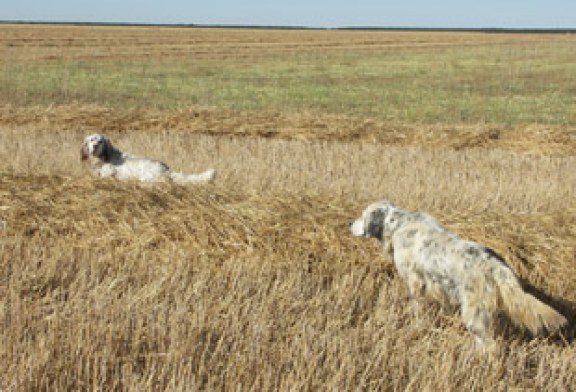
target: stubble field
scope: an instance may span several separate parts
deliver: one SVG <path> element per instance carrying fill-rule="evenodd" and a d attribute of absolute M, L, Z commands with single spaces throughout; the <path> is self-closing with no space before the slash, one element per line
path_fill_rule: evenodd
<path fill-rule="evenodd" d="M 0 390 L 206 390 L 530 390 L 569 391 L 576 385 L 576 142 L 575 91 L 576 37 L 572 35 L 268 30 L 0 25 Z M 460 236 L 487 244 L 506 257 L 529 291 L 561 311 L 571 323 L 560 335 L 533 338 L 505 323 L 498 337 L 501 350 L 489 354 L 477 349 L 456 314 L 445 313 L 432 304 L 418 317 L 408 308 L 405 287 L 376 243 L 351 237 L 348 226 L 368 203 L 385 197 L 405 208 L 428 211 Z M 122 150 L 163 160 L 176 169 L 193 172 L 213 166 L 220 173 L 214 185 L 194 187 L 150 186 L 93 178 L 79 160 L 80 142 L 91 132 L 105 133 Z"/>

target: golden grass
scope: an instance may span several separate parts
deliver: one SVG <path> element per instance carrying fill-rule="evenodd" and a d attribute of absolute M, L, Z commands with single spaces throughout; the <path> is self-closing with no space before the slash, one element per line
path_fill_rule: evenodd
<path fill-rule="evenodd" d="M 483 45 L 502 45 L 574 42 L 571 34 L 510 34 L 451 32 L 440 32 L 432 34 L 428 32 L 290 30 L 192 28 L 177 28 L 101 26 L 17 25 L 0 25 L 0 42 L 7 54 L 0 59 L 5 62 L 18 62 L 22 61 L 37 62 L 59 60 L 84 60 L 95 61 L 125 59 L 129 60 L 189 56 L 220 59 L 255 57 L 265 57 L 269 55 L 290 55 L 323 50 L 330 52 L 341 51 L 375 51 L 392 48 L 423 49 L 434 47 L 465 47 Z"/>
<path fill-rule="evenodd" d="M 564 391 L 576 384 L 576 170 L 576 141 L 572 99 L 573 35 L 273 31 L 0 25 L 1 70 L 0 142 L 0 391 L 59 390 L 249 390 L 268 391 L 321 390 Z M 505 257 L 529 291 L 566 315 L 570 325 L 558 336 L 532 338 L 504 322 L 498 338 L 501 350 L 491 354 L 478 351 L 457 314 L 443 312 L 433 305 L 418 318 L 408 309 L 405 286 L 375 243 L 352 237 L 348 226 L 368 202 L 385 197 L 406 208 L 430 212 L 455 233 L 490 246 Z M 162 160 L 177 170 L 196 172 L 213 166 L 220 172 L 215 185 L 195 187 L 155 186 L 93 178 L 79 160 L 80 142 L 91 132 L 104 132 L 121 150 Z M 413 114 L 391 119 L 378 113 L 383 101 L 371 101 L 380 69 L 399 76 L 397 110 Z M 433 103 L 448 110 L 429 114 L 425 94 L 418 94 L 437 74 L 423 72 L 432 60 L 456 71 L 425 91 L 452 91 L 445 102 L 432 94 Z M 189 79 L 181 71 L 191 65 L 203 89 L 202 101 L 192 105 L 181 93 Z M 298 79 L 315 82 L 303 95 L 284 94 L 283 85 Z M 76 84 L 71 72 L 93 70 L 98 84 Z M 486 96 L 497 106 L 479 105 L 471 121 L 460 110 L 476 106 L 475 98 Z M 28 76 L 58 77 L 38 87 Z M 222 95 L 212 94 L 214 81 L 221 81 Z M 282 79 L 267 78 L 269 70 L 279 71 Z M 465 97 L 467 106 L 449 106 Z M 362 82 L 353 89 L 344 88 L 352 81 Z M 505 68 L 511 72 L 491 79 Z M 512 83 L 496 88 L 507 77 Z M 502 120 L 490 121 L 490 113 Z"/>
<path fill-rule="evenodd" d="M 218 169 L 219 183 L 232 189 L 279 193 L 332 194 L 345 195 L 364 202 L 384 196 L 412 208 L 434 206 L 411 204 L 422 197 L 430 203 L 437 199 L 441 206 L 448 199 L 453 208 L 480 211 L 496 207 L 512 212 L 556 211 L 573 206 L 576 158 L 571 155 L 560 156 L 536 155 L 484 148 L 468 148 L 454 149 L 449 146 L 411 146 L 363 143 L 274 139 L 193 134 L 183 131 L 112 131 L 106 133 L 117 147 L 135 154 L 158 158 L 179 171 L 198 172 L 210 167 Z M 19 174 L 35 173 L 49 175 L 56 174 L 75 177 L 89 175 L 89 169 L 79 161 L 81 140 L 91 131 L 47 131 L 18 128 L 12 130 L 0 128 L 0 136 L 4 142 L 0 147 L 3 170 Z"/>
<path fill-rule="evenodd" d="M 0 127 L 36 131 L 42 134 L 45 130 L 74 131 L 78 137 L 91 132 L 125 133 L 130 132 L 164 133 L 206 135 L 234 137 L 239 136 L 308 141 L 321 141 L 362 142 L 401 146 L 445 147 L 457 150 L 467 148 L 491 148 L 553 156 L 568 156 L 576 154 L 576 127 L 535 124 L 510 127 L 482 124 L 467 125 L 455 124 L 416 125 L 404 123 L 392 123 L 370 118 L 361 118 L 305 111 L 297 113 L 235 111 L 212 107 L 194 106 L 178 111 L 165 111 L 149 109 L 120 110 L 98 105 L 81 105 L 77 104 L 53 105 L 46 107 L 21 107 L 9 105 L 0 108 Z"/>
<path fill-rule="evenodd" d="M 355 390 L 359 389 L 504 390 L 514 387 L 561 391 L 576 381 L 574 335 L 576 293 L 574 262 L 576 216 L 574 158 L 524 155 L 495 149 L 426 148 L 359 143 L 319 142 L 196 135 L 170 131 L 111 132 L 112 139 L 122 149 L 163 159 L 181 169 L 192 170 L 214 163 L 221 173 L 216 185 L 203 187 L 149 186 L 90 178 L 79 163 L 79 143 L 83 134 L 77 131 L 44 132 L 22 129 L 2 131 L 0 178 L 1 260 L 2 336 L 0 386 L 20 390 L 120 389 L 131 390 L 177 389 L 182 390 Z M 504 255 L 530 290 L 567 315 L 571 323 L 562 340 L 527 340 L 522 333 L 507 326 L 501 338 L 502 352 L 488 357 L 477 350 L 457 315 L 440 312 L 434 307 L 418 320 L 406 306 L 406 291 L 389 261 L 380 256 L 376 244 L 351 237 L 348 225 L 369 200 L 386 196 L 406 207 L 430 211 L 460 235 L 485 243 Z"/>

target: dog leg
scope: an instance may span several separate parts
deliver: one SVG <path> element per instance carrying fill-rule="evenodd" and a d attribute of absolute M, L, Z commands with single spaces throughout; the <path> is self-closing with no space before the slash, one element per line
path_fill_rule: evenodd
<path fill-rule="evenodd" d="M 421 301 L 424 296 L 425 292 L 425 284 L 424 280 L 420 277 L 418 273 L 412 271 L 407 274 L 406 278 L 408 286 L 409 296 L 409 305 L 418 320 L 420 318 L 422 311 Z"/>
<path fill-rule="evenodd" d="M 474 336 L 478 345 L 481 347 L 493 346 L 494 342 L 492 335 L 492 318 L 490 313 L 476 304 L 471 303 L 465 299 L 464 300 L 462 306 L 462 317 L 467 328 Z"/>

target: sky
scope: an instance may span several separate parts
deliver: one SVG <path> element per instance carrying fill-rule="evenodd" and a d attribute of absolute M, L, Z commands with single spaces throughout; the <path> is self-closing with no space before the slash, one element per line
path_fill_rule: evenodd
<path fill-rule="evenodd" d="M 378 0 L 286 0 L 282 1 L 266 0 L 73 0 L 3 0 L 0 9 L 0 20 L 9 21 L 105 22 L 109 23 L 122 22 L 129 23 L 241 25 L 278 26 L 297 26 L 327 28 L 346 27 L 386 27 L 485 28 L 576 28 L 576 0 L 398 0 L 394 1 Z"/>

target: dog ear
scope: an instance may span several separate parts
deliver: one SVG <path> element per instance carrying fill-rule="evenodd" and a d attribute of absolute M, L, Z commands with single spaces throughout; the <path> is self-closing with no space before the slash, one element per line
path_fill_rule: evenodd
<path fill-rule="evenodd" d="M 385 210 L 382 208 L 377 208 L 369 215 L 368 220 L 369 218 L 368 224 L 366 230 L 366 234 L 371 237 L 381 239 L 383 238 L 384 228 L 385 215 Z"/>
<path fill-rule="evenodd" d="M 87 160 L 89 156 L 86 145 L 84 142 L 80 151 L 80 157 L 81 161 L 83 161 Z"/>
<path fill-rule="evenodd" d="M 113 148 L 110 142 L 107 138 L 103 138 L 103 144 L 102 151 L 100 157 L 104 162 L 109 162 L 111 158 Z"/>

